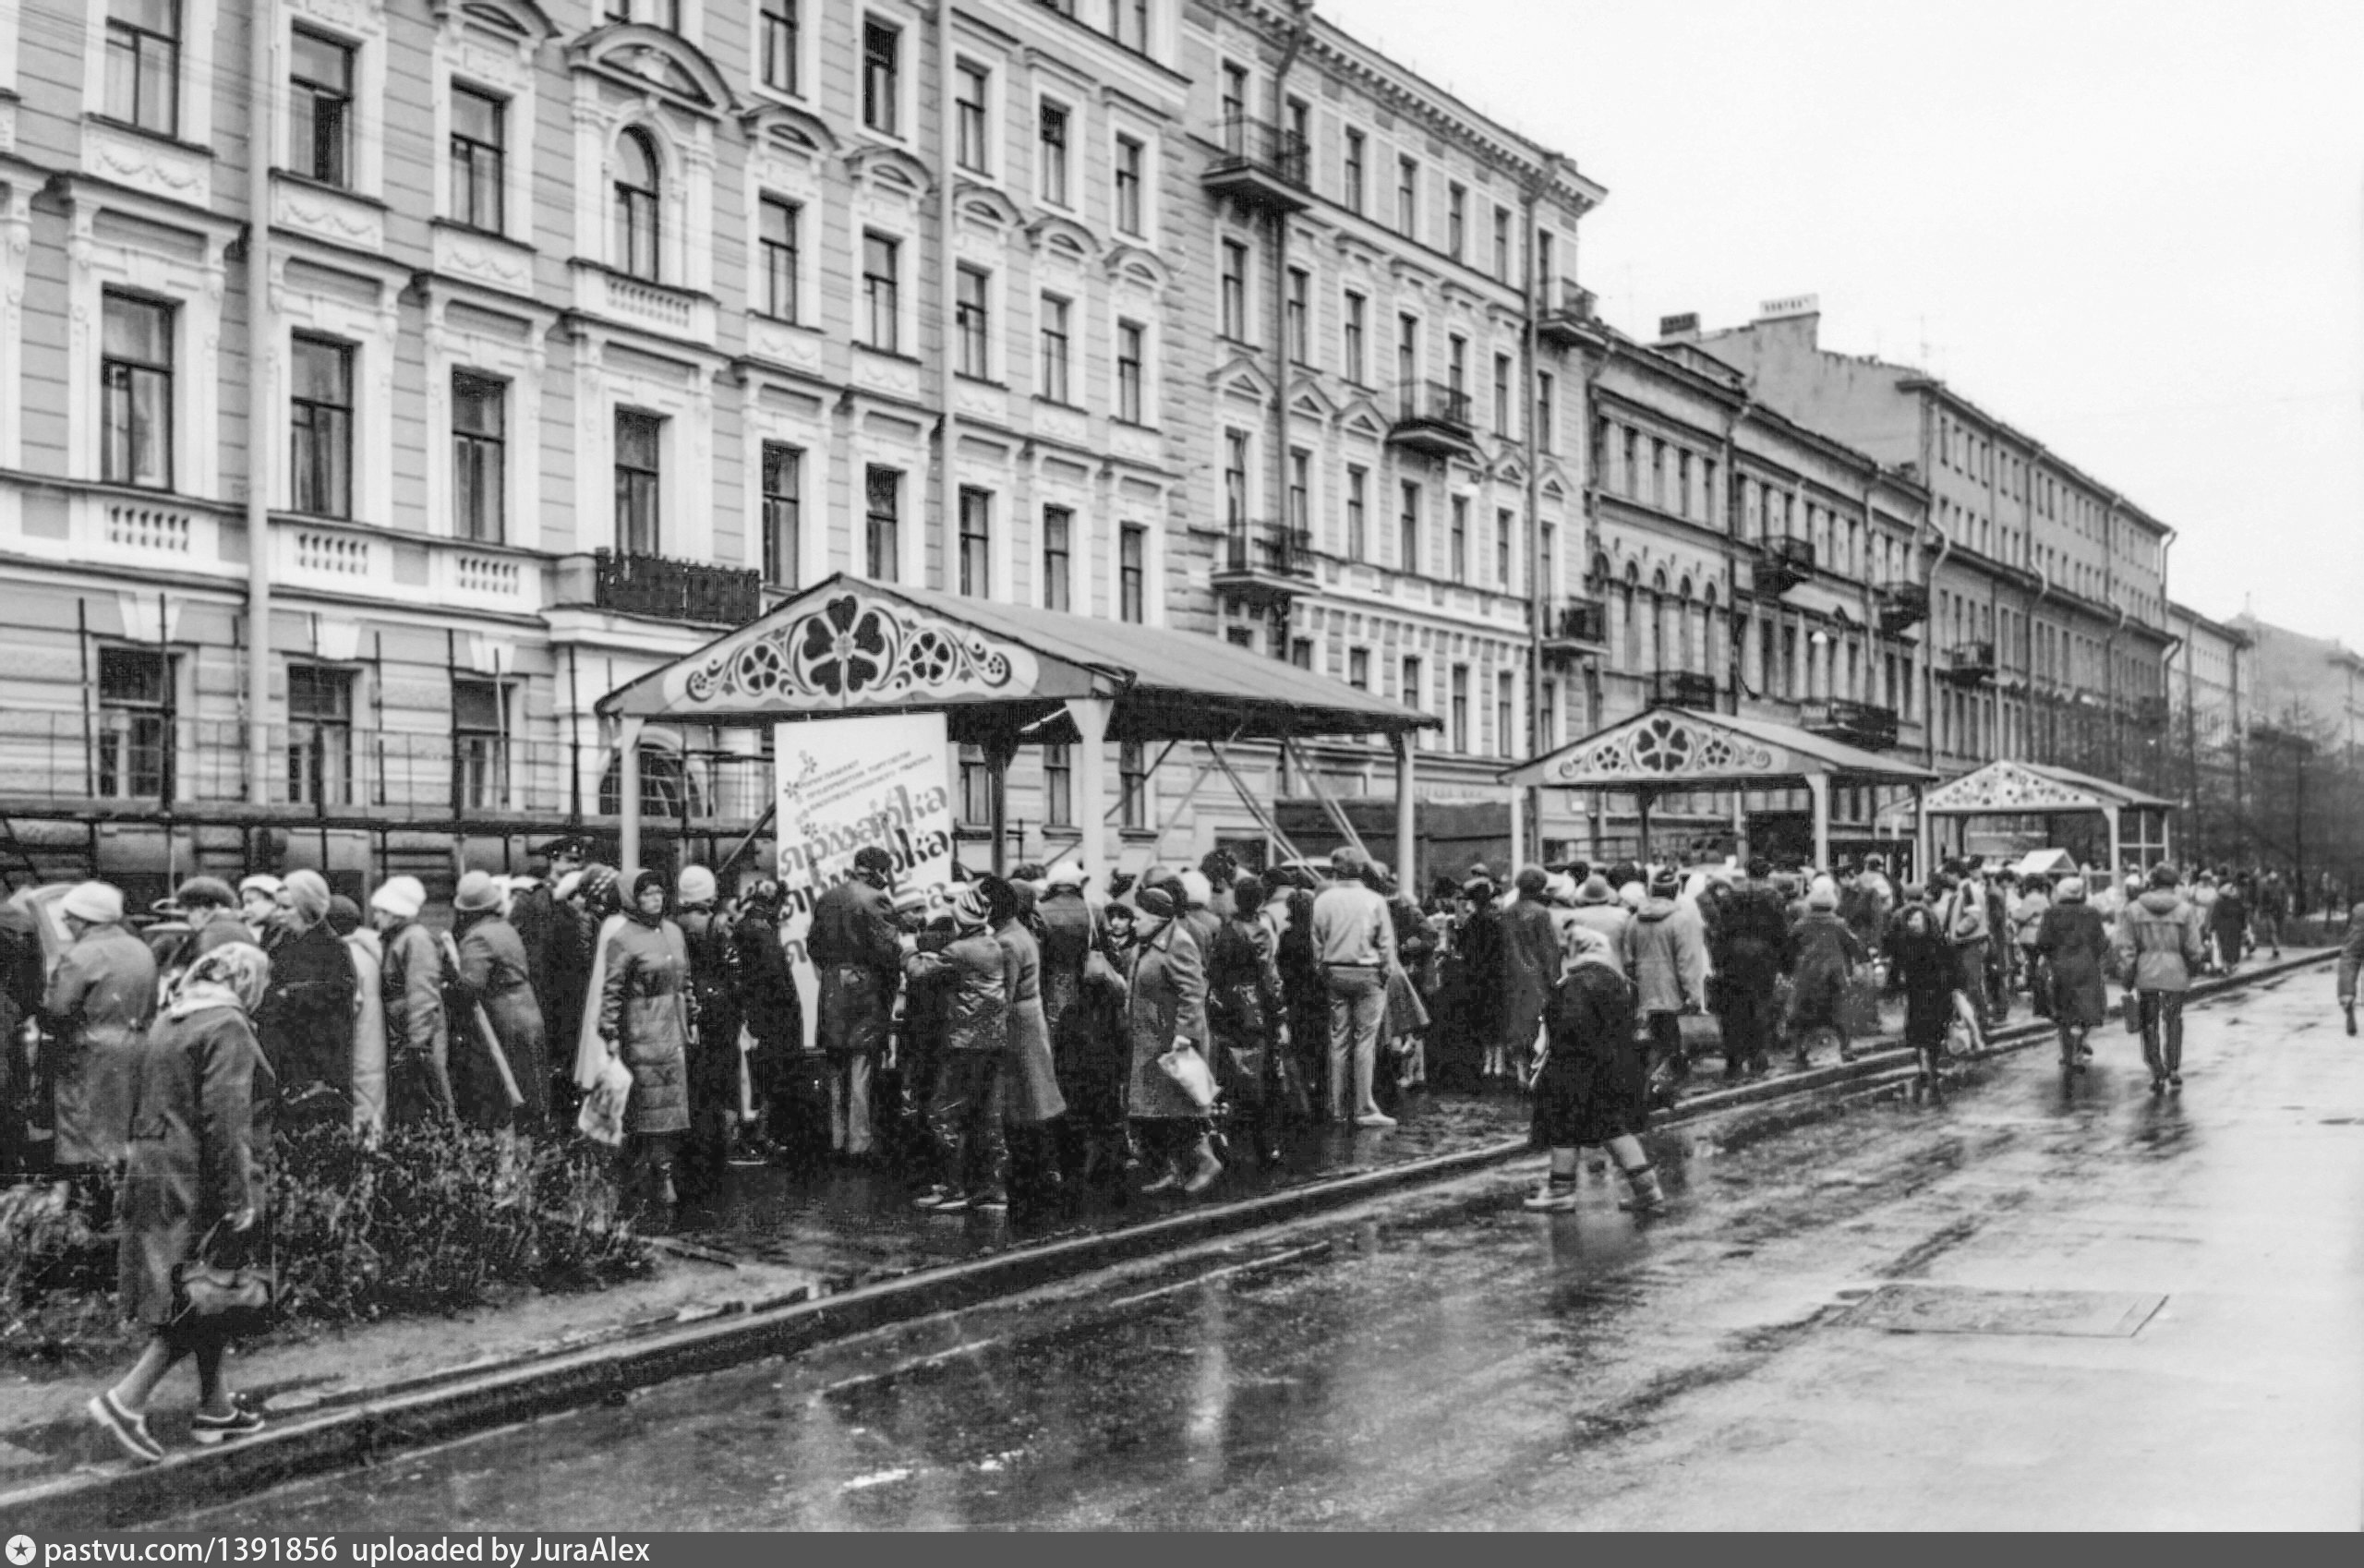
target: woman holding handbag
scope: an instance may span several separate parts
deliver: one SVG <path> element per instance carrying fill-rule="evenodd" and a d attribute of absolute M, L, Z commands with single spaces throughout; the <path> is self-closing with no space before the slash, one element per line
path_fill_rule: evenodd
<path fill-rule="evenodd" d="M 228 1317 L 212 1313 L 219 1292 L 191 1293 L 191 1272 L 200 1270 L 216 1282 L 240 1263 L 264 1208 L 270 1111 L 277 1086 L 250 1021 L 270 981 L 270 960 L 259 947 L 238 942 L 208 950 L 184 972 L 146 1039 L 138 1061 L 121 1212 L 118 1293 L 127 1316 L 152 1331 L 149 1344 L 124 1379 L 88 1402 L 90 1417 L 137 1462 L 153 1464 L 165 1456 L 146 1421 L 146 1407 L 159 1381 L 183 1358 L 196 1358 L 200 1404 L 191 1424 L 196 1441 L 205 1445 L 261 1430 L 261 1416 L 236 1404 L 221 1376 L 224 1353 L 235 1329 Z M 261 1279 L 268 1300 L 268 1276 L 241 1270 L 228 1281 L 234 1291 Z"/>
<path fill-rule="evenodd" d="M 1211 1146 L 1206 1111 L 1162 1063 L 1167 1054 L 1187 1049 L 1204 1058 L 1209 1048 L 1206 962 L 1198 944 L 1178 917 L 1177 902 L 1169 888 L 1150 886 L 1133 895 L 1137 918 L 1127 1017 L 1132 1064 L 1128 1081 L 1128 1115 L 1137 1127 L 1144 1154 L 1163 1170 L 1143 1190 L 1202 1192 L 1224 1168 Z"/>

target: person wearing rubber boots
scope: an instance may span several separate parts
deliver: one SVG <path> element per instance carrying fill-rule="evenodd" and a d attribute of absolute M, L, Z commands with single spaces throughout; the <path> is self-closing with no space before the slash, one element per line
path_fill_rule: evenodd
<path fill-rule="evenodd" d="M 2116 945 L 2121 971 L 2137 997 L 2146 1065 L 2151 1068 L 2153 1093 L 2181 1087 L 2182 1003 L 2193 975 L 2201 971 L 2206 950 L 2198 910 L 2179 894 L 2176 868 L 2163 863 L 2152 869 L 2148 888 L 2126 909 L 2118 923 Z"/>

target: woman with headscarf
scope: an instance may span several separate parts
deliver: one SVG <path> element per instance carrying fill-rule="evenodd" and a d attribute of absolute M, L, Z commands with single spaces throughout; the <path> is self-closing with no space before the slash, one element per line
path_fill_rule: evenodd
<path fill-rule="evenodd" d="M 351 1113 L 355 971 L 345 945 L 326 922 L 332 895 L 325 880 L 316 870 L 301 869 L 290 873 L 277 890 L 280 910 L 271 958 L 271 982 L 254 1020 L 262 1049 L 272 1068 L 282 1103 L 276 1119 L 283 1126 L 348 1120 Z"/>
<path fill-rule="evenodd" d="M 1181 911 L 1171 890 L 1149 886 L 1135 894 L 1136 929 L 1128 996 L 1128 1031 L 1132 1058 L 1128 1084 L 1128 1113 L 1137 1130 L 1145 1159 L 1161 1172 L 1142 1190 L 1152 1193 L 1179 1188 L 1193 1195 L 1212 1185 L 1224 1167 L 1212 1148 L 1206 1114 L 1160 1066 L 1160 1057 L 1184 1044 L 1211 1060 L 1205 957 L 1179 917 Z"/>
<path fill-rule="evenodd" d="M 2090 1030 L 2105 1021 L 2108 1014 L 2106 980 L 2116 968 L 2116 956 L 2105 920 L 2090 903 L 2083 879 L 2072 876 L 2060 881 L 2033 935 L 2030 951 L 2042 960 L 2048 976 L 2049 1012 L 2059 1036 L 2063 1071 L 2082 1071 L 2093 1052 L 2086 1042 Z"/>
<path fill-rule="evenodd" d="M 1551 994 L 1545 1016 L 1547 1045 L 1535 1082 L 1533 1140 L 1550 1153 L 1547 1180 L 1524 1204 L 1534 1210 L 1559 1211 L 1574 1207 L 1579 1149 L 1603 1146 L 1615 1161 L 1632 1190 L 1621 1207 L 1637 1211 L 1655 1209 L 1665 1200 L 1658 1176 L 1638 1139 L 1647 1119 L 1647 1068 L 1636 1035 L 1634 995 L 1606 937 L 1586 926 L 1572 926 L 1563 937 L 1563 971 Z"/>
<path fill-rule="evenodd" d="M 633 880 L 632 899 L 602 945 L 598 1032 L 608 1050 L 621 1059 L 633 1080 L 625 1113 L 633 1165 L 645 1175 L 647 1194 L 657 1207 L 669 1212 L 678 1201 L 672 1174 L 681 1138 L 689 1128 L 686 1056 L 691 1027 L 688 960 L 682 932 L 667 915 L 667 884 L 662 872 L 644 869 Z"/>
<path fill-rule="evenodd" d="M 88 1402 L 89 1414 L 137 1462 L 156 1463 L 165 1455 L 145 1422 L 147 1405 L 162 1378 L 183 1358 L 195 1357 L 201 1398 L 191 1426 L 197 1441 L 209 1445 L 262 1429 L 261 1417 L 235 1404 L 221 1375 L 227 1342 L 202 1318 L 176 1312 L 175 1272 L 199 1257 L 219 1267 L 235 1267 L 263 1212 L 273 1080 L 250 1022 L 269 983 L 271 961 L 257 946 L 235 943 L 201 955 L 183 975 L 139 1055 L 120 1215 L 118 1295 L 127 1317 L 151 1330 L 151 1341 L 126 1377 Z"/>
<path fill-rule="evenodd" d="M 391 1125 L 452 1124 L 456 1118 L 456 1104 L 450 1070 L 448 1019 L 443 997 L 446 966 L 442 943 L 420 919 L 426 892 L 417 878 L 400 874 L 386 881 L 372 896 L 370 909 L 381 940 L 380 994 L 383 999 L 388 1053 L 388 1115 Z"/>
<path fill-rule="evenodd" d="M 463 1109 L 471 1124 L 513 1128 L 534 1135 L 547 1126 L 549 1080 L 545 1026 L 522 936 L 507 917 L 501 888 L 489 874 L 472 870 L 463 877 L 454 894 L 451 990 L 462 1032 L 476 1037 L 488 1027 L 494 1038 L 461 1056 L 468 1070 L 455 1071 Z M 496 1045 L 505 1059 L 520 1101 L 513 1109 L 488 1047 Z"/>
<path fill-rule="evenodd" d="M 344 945 L 354 972 L 355 989 L 350 1027 L 351 1039 L 350 1077 L 354 1128 L 368 1136 L 382 1131 L 386 1118 L 387 1038 L 382 990 L 382 950 L 379 933 L 364 924 L 358 904 L 341 895 L 332 897 L 325 920 Z"/>
<path fill-rule="evenodd" d="M 1840 1061 L 1854 1059 L 1847 1031 L 1843 1003 L 1849 983 L 1867 957 L 1853 931 L 1838 916 L 1839 891 L 1829 877 L 1818 877 L 1807 894 L 1807 912 L 1787 933 L 1787 959 L 1792 987 L 1787 1023 L 1793 1049 L 1793 1064 L 1801 1068 L 1810 1064 L 1810 1043 L 1819 1031 L 1836 1034 Z"/>
<path fill-rule="evenodd" d="M 1953 947 L 1940 929 L 1935 913 L 1926 902 L 1909 903 L 1891 924 L 1886 945 L 1889 964 L 1889 990 L 1901 991 L 1906 999 L 1905 1043 L 1917 1053 L 1923 1084 L 1934 1082 L 1936 1064 L 1943 1053 L 1960 974 Z"/>

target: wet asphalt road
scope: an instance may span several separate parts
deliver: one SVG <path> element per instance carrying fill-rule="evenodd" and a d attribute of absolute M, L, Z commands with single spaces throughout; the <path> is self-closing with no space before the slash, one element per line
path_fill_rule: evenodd
<path fill-rule="evenodd" d="M 1676 1206 L 1645 1225 L 1615 1211 L 1612 1183 L 1588 1175 L 1579 1212 L 1546 1219 L 1517 1208 L 1525 1180 L 1498 1174 L 1140 1268 L 518 1428 L 162 1525 L 254 1528 L 1494 1527 L 2358 1528 L 2364 1480 L 2364 1043 L 2344 1038 L 2321 971 L 2194 1009 L 2180 1098 L 2153 1099 L 2135 1043 L 2114 1026 L 2094 1035 L 2101 1060 L 2066 1089 L 2047 1050 L 2008 1058 L 1940 1105 L 1877 1107 L 1751 1142 L 1735 1124 L 1656 1145 Z M 1890 1332 L 1902 1321 L 1989 1332 Z"/>

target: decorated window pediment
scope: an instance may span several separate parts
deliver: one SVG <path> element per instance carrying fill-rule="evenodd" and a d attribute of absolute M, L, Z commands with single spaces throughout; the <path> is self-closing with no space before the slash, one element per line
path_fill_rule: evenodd
<path fill-rule="evenodd" d="M 956 199 L 959 216 L 962 221 L 989 227 L 997 233 L 1019 226 L 1023 221 L 1022 211 L 1005 193 L 994 187 L 963 180 L 959 186 Z"/>
<path fill-rule="evenodd" d="M 1026 231 L 1032 247 L 1038 253 L 1080 265 L 1092 260 L 1099 252 L 1099 243 L 1091 231 L 1072 220 L 1053 214 L 1040 217 L 1028 226 Z"/>
<path fill-rule="evenodd" d="M 435 0 L 430 8 L 439 25 L 447 26 L 456 21 L 495 35 L 525 43 L 540 43 L 558 36 L 559 30 L 540 6 L 530 0 Z"/>
<path fill-rule="evenodd" d="M 857 145 L 844 154 L 845 166 L 856 184 L 881 193 L 915 200 L 924 196 L 933 185 L 927 166 L 903 150 L 877 143 L 866 142 Z"/>
<path fill-rule="evenodd" d="M 1389 422 L 1367 396 L 1357 396 L 1344 406 L 1340 421 L 1343 428 L 1351 433 L 1376 440 L 1383 440 L 1390 428 Z"/>
<path fill-rule="evenodd" d="M 593 70 L 633 88 L 654 90 L 676 104 L 711 116 L 734 112 L 737 103 L 720 71 L 704 53 L 685 40 L 661 29 L 636 23 L 613 23 L 583 36 L 569 50 L 570 62 L 578 68 Z"/>
<path fill-rule="evenodd" d="M 1210 378 L 1210 384 L 1220 392 L 1248 400 L 1262 405 L 1269 405 L 1273 385 L 1263 370 L 1246 356 L 1236 356 L 1217 369 Z"/>
<path fill-rule="evenodd" d="M 1110 278 L 1118 283 L 1162 293 L 1173 281 L 1172 271 L 1153 252 L 1138 247 L 1119 244 L 1111 247 L 1102 259 L 1103 268 Z"/>
<path fill-rule="evenodd" d="M 766 103 L 744 113 L 741 121 L 743 134 L 751 145 L 768 145 L 791 153 L 810 157 L 835 155 L 838 147 L 838 139 L 822 118 L 787 104 Z"/>
<path fill-rule="evenodd" d="M 1309 377 L 1297 380 L 1291 389 L 1291 411 L 1311 418 L 1327 422 L 1336 412 L 1336 408 L 1317 382 Z"/>

